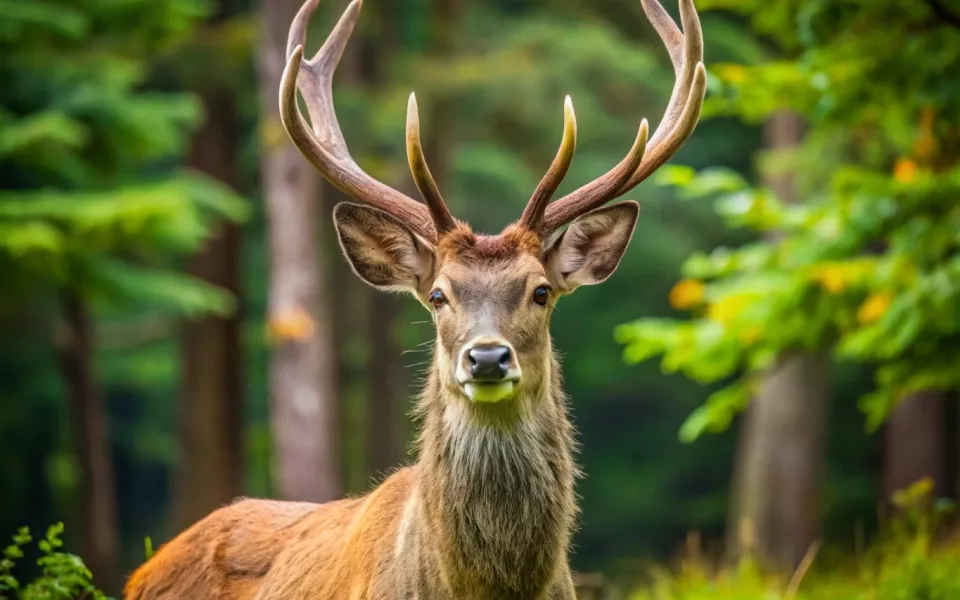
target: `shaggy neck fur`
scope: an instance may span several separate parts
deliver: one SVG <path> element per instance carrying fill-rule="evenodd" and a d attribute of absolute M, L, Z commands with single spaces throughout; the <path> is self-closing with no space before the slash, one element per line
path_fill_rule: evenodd
<path fill-rule="evenodd" d="M 473 405 L 457 393 L 444 389 L 434 367 L 419 403 L 423 426 L 420 437 L 419 492 L 425 546 L 435 548 L 434 558 L 447 585 L 460 597 L 537 598 L 560 567 L 566 564 L 569 540 L 576 514 L 573 487 L 576 471 L 573 460 L 574 442 L 558 365 L 551 354 L 545 382 L 527 382 L 526 390 L 512 400 L 494 405 Z"/>

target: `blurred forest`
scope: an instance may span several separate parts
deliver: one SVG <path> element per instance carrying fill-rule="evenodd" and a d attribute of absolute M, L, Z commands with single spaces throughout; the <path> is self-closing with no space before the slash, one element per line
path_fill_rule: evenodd
<path fill-rule="evenodd" d="M 771 583 L 759 571 L 793 573 L 825 539 L 841 565 L 899 516 L 936 572 L 910 571 L 934 592 L 864 598 L 956 598 L 960 592 L 960 550 L 936 542 L 951 522 L 949 500 L 960 497 L 960 114 L 960 4 L 937 0 L 699 0 L 709 76 L 707 102 L 698 129 L 668 166 L 630 195 L 643 205 L 636 235 L 615 277 L 562 301 L 552 323 L 580 441 L 582 519 L 572 556 L 575 570 L 649 582 L 649 564 L 697 553 L 673 575 L 659 574 L 636 598 L 760 598 Z M 412 298 L 373 293 L 350 270 L 336 246 L 330 214 L 341 197 L 299 156 L 280 124 L 276 100 L 287 29 L 300 0 L 0 0 L 0 441 L 0 535 L 65 522 L 65 546 L 83 557 L 99 585 L 111 592 L 143 558 L 145 537 L 156 547 L 210 511 L 240 495 L 323 501 L 365 491 L 410 456 L 413 426 L 408 415 L 433 335 L 430 318 Z M 636 0 L 368 0 L 334 87 L 340 121 L 354 157 L 373 176 L 409 191 L 403 132 L 406 97 L 417 91 L 430 165 L 454 213 L 481 230 L 497 230 L 516 218 L 557 147 L 565 93 L 577 103 L 579 148 L 561 194 L 595 177 L 622 158 L 643 115 L 656 124 L 674 83 L 670 60 Z M 321 0 L 309 42 L 318 46 L 347 1 Z M 761 565 L 726 581 L 732 591 L 711 585 L 719 559 Z M 855 598 L 850 589 L 826 584 L 818 598 Z M 879 582 L 887 562 L 867 563 Z"/>

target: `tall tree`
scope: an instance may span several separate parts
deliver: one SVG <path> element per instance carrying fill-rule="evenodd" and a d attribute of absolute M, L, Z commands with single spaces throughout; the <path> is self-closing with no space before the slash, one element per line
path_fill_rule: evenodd
<path fill-rule="evenodd" d="M 881 476 L 881 502 L 890 507 L 895 493 L 925 479 L 929 479 L 932 485 L 931 493 L 938 497 L 949 495 L 947 471 L 947 445 L 944 419 L 945 413 L 945 393 L 938 390 L 928 390 L 909 395 L 901 400 L 891 413 L 883 428 L 883 444 Z"/>
<path fill-rule="evenodd" d="M 369 345 L 370 349 L 367 429 L 366 433 L 368 472 L 371 478 L 379 480 L 402 462 L 405 456 L 404 433 L 402 422 L 406 397 L 404 393 L 409 387 L 400 364 L 401 350 L 397 341 L 397 323 L 402 311 L 401 299 L 380 293 L 371 295 L 369 306 Z"/>
<path fill-rule="evenodd" d="M 65 290 L 62 295 L 62 307 L 64 322 L 64 334 L 59 342 L 59 363 L 70 407 L 75 452 L 79 460 L 81 479 L 79 510 L 81 515 L 82 552 L 88 566 L 96 576 L 98 585 L 109 590 L 118 589 L 120 580 L 118 567 L 119 537 L 115 481 L 110 453 L 108 416 L 102 393 L 97 381 L 93 360 L 95 354 L 94 327 L 88 306 L 75 290 Z"/>
<path fill-rule="evenodd" d="M 791 569 L 797 565 L 818 535 L 819 513 L 818 493 L 823 459 L 829 389 L 827 379 L 828 360 L 826 356 L 794 349 L 783 354 L 763 378 L 756 397 L 749 406 L 742 429 L 733 483 L 728 535 L 728 554 L 735 559 L 746 552 L 755 552 L 759 557 L 785 569 Z M 766 148 L 775 152 L 795 148 L 802 139 L 801 122 L 797 115 L 781 111 L 770 117 L 765 126 Z M 793 204 L 798 201 L 795 178 L 790 173 L 769 177 L 768 184 L 783 202 Z M 776 242 L 777 232 L 772 232 L 771 241 Z"/>
<path fill-rule="evenodd" d="M 181 390 L 178 420 L 180 451 L 175 488 L 175 527 L 182 529 L 241 494 L 243 459 L 243 392 L 240 311 L 235 309 L 230 315 L 209 315 L 184 322 L 181 340 Z M 233 188 L 238 188 L 238 157 L 241 127 L 237 113 L 236 92 L 222 72 L 227 65 L 210 65 L 221 72 L 216 75 L 193 76 L 187 85 L 197 92 L 203 108 L 204 123 L 193 136 L 188 156 L 188 165 Z M 217 286 L 239 299 L 240 293 L 240 226 L 225 220 L 218 225 L 213 235 L 189 261 L 188 270 L 195 277 Z M 221 0 L 214 15 L 208 21 L 203 38 L 220 39 L 220 28 L 229 21 L 229 2 Z"/>
<path fill-rule="evenodd" d="M 325 273 L 325 264 L 319 260 L 319 248 L 323 247 L 317 220 L 320 197 L 320 177 L 286 137 L 279 116 L 278 92 L 285 63 L 285 50 L 288 28 L 301 3 L 297 0 L 273 0 L 261 4 L 261 36 L 258 62 L 261 111 L 261 169 L 268 217 L 269 259 L 269 325 L 273 346 L 270 359 L 269 378 L 275 485 L 281 497 L 297 500 L 324 501 L 338 497 L 341 489 L 341 465 L 339 448 L 336 393 L 336 350 L 333 345 L 332 308 Z"/>

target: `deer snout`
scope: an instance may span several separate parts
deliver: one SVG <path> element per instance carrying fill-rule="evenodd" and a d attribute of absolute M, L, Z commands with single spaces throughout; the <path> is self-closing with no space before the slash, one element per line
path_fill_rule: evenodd
<path fill-rule="evenodd" d="M 474 402 L 497 402 L 512 397 L 516 391 L 521 372 L 514 350 L 508 343 L 500 340 L 475 340 L 463 348 L 456 371 L 457 380 L 465 394 Z"/>
<path fill-rule="evenodd" d="M 504 345 L 494 345 L 490 346 L 479 346 L 471 348 L 465 353 L 468 365 L 468 371 L 474 381 L 500 381 L 507 377 L 512 361 L 512 354 L 510 348 Z"/>

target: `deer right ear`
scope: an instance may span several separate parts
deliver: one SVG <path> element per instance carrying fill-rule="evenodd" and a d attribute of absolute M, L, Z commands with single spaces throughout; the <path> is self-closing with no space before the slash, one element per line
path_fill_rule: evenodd
<path fill-rule="evenodd" d="M 625 201 L 616 204 L 595 209 L 575 219 L 566 230 L 547 242 L 545 257 L 548 275 L 556 286 L 565 293 L 571 292 L 581 285 L 593 285 L 605 281 L 616 269 L 633 235 L 640 206 L 634 201 Z"/>
<path fill-rule="evenodd" d="M 339 203 L 334 210 L 334 221 L 341 248 L 357 275 L 367 283 L 380 289 L 426 294 L 425 288 L 432 285 L 436 261 L 434 247 L 397 219 L 385 212 L 371 207 L 350 203 Z"/>

